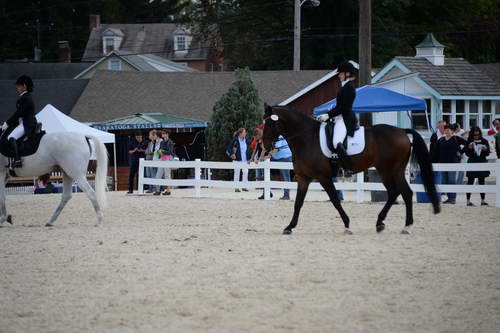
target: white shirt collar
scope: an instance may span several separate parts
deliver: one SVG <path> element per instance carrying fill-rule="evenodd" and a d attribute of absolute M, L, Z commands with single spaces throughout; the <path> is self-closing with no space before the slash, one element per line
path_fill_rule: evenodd
<path fill-rule="evenodd" d="M 27 93 L 29 91 L 25 91 L 23 92 L 19 95 L 20 97 Z"/>

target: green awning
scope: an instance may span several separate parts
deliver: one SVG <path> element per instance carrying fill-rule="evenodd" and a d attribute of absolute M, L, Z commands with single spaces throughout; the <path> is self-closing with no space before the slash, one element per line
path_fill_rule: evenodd
<path fill-rule="evenodd" d="M 113 130 L 127 130 L 146 129 L 169 128 L 203 128 L 207 127 L 207 122 L 200 121 L 187 118 L 184 118 L 162 113 L 138 113 L 136 114 L 116 119 L 94 124 L 91 126 L 97 129 L 106 131 Z"/>

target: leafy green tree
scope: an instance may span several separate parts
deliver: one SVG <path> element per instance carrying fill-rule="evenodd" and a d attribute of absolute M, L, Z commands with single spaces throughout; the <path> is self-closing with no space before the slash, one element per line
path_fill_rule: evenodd
<path fill-rule="evenodd" d="M 208 156 L 209 160 L 218 161 L 227 161 L 226 148 L 229 143 L 234 137 L 234 132 L 240 128 L 245 128 L 249 136 L 254 134 L 254 129 L 262 122 L 263 116 L 263 106 L 258 95 L 258 92 L 251 80 L 249 68 L 235 70 L 235 76 L 236 80 L 227 91 L 221 97 L 216 103 L 214 107 L 214 111 L 211 117 L 207 131 L 208 151 Z"/>

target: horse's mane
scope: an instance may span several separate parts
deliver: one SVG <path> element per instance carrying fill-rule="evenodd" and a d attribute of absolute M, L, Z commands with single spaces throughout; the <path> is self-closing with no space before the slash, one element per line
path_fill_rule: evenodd
<path fill-rule="evenodd" d="M 278 110 L 282 110 L 287 112 L 295 119 L 299 120 L 308 121 L 315 120 L 313 117 L 301 112 L 295 108 L 290 106 L 274 106 L 273 108 Z"/>
<path fill-rule="evenodd" d="M 318 123 L 313 117 L 304 113 L 300 111 L 295 108 L 288 106 L 275 106 L 274 109 L 281 110 L 285 111 L 292 119 L 292 120 L 301 122 L 303 125 L 306 124 L 314 124 Z"/>

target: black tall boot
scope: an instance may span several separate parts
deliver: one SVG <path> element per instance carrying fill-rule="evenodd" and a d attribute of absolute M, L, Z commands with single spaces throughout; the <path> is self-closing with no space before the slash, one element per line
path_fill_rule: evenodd
<path fill-rule="evenodd" d="M 15 138 L 10 138 L 9 141 L 9 145 L 11 149 L 14 153 L 14 161 L 12 165 L 13 168 L 21 168 L 22 166 L 22 162 L 19 156 L 18 148 L 17 146 L 17 142 Z"/>
<path fill-rule="evenodd" d="M 343 144 L 342 143 L 338 143 L 336 148 L 336 152 L 339 158 L 340 162 L 341 165 L 344 170 L 352 170 L 352 163 L 350 157 L 348 156 Z"/>

